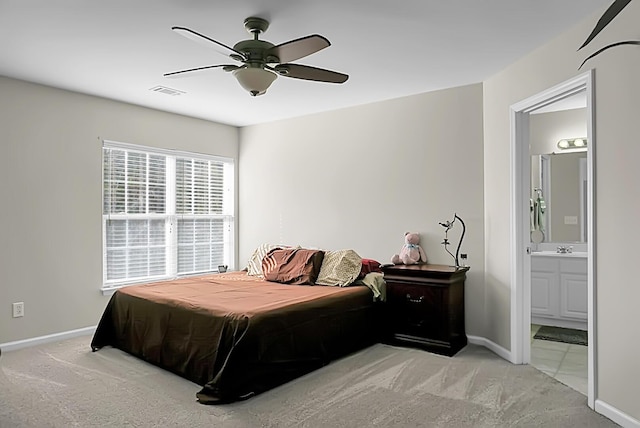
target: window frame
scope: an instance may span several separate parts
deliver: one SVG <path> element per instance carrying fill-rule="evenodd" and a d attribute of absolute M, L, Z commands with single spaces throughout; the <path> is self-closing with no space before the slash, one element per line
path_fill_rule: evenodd
<path fill-rule="evenodd" d="M 236 220 L 235 213 L 235 162 L 233 158 L 198 153 L 179 150 L 166 149 L 108 140 L 102 140 L 101 155 L 101 184 L 102 206 L 101 210 L 102 236 L 102 283 L 101 290 L 104 295 L 111 294 L 119 288 L 149 282 L 203 274 L 217 271 L 217 267 L 211 269 L 193 271 L 182 274 L 178 273 L 178 220 L 193 218 L 212 219 L 222 219 L 224 223 L 222 240 L 224 264 L 232 271 L 235 265 L 235 224 Z M 119 214 L 106 213 L 104 208 L 105 200 L 105 149 L 112 149 L 129 151 L 165 157 L 165 213 L 141 213 Z M 107 221 L 112 220 L 150 220 L 165 219 L 165 274 L 119 280 L 107 280 Z M 178 159 L 183 159 L 223 163 L 223 214 L 183 214 L 177 213 L 177 181 L 176 164 Z M 194 245 L 198 244 L 194 239 Z"/>

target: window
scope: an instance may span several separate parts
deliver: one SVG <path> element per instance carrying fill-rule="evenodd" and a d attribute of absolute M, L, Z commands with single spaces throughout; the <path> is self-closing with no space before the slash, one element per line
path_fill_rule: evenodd
<path fill-rule="evenodd" d="M 126 284 L 213 271 L 223 264 L 232 266 L 234 226 L 233 196 L 234 168 L 233 159 L 162 150 L 105 141 L 103 145 L 103 289 L 111 289 Z"/>

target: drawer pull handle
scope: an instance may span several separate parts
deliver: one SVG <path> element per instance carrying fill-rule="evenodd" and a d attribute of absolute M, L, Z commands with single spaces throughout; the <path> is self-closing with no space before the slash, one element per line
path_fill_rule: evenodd
<path fill-rule="evenodd" d="M 407 301 L 413 303 L 420 303 L 423 301 L 424 297 L 425 296 L 421 296 L 418 298 L 417 299 L 411 298 L 410 294 L 407 294 L 406 297 Z"/>

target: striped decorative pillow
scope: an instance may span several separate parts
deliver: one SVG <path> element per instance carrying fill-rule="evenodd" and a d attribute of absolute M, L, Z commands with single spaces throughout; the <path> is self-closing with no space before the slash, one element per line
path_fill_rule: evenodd
<path fill-rule="evenodd" d="M 253 276 L 263 276 L 262 265 L 262 261 L 265 255 L 271 250 L 276 248 L 280 248 L 279 246 L 265 243 L 257 247 L 249 260 L 247 268 L 247 274 Z"/>
<path fill-rule="evenodd" d="M 359 277 L 362 267 L 362 259 L 354 250 L 340 250 L 336 251 L 326 251 L 316 283 L 319 285 L 340 286 L 347 286 L 353 283 Z"/>

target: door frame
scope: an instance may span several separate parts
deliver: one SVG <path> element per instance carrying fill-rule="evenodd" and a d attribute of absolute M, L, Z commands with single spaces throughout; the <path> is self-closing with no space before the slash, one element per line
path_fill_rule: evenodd
<path fill-rule="evenodd" d="M 596 320 L 596 276 L 595 192 L 595 140 L 594 71 L 591 70 L 512 105 L 510 109 L 510 148 L 511 154 L 510 167 L 511 189 L 510 202 L 511 306 L 511 359 L 514 364 L 530 364 L 531 282 L 530 229 L 529 204 L 531 167 L 529 149 L 529 113 L 543 107 L 578 93 L 585 91 L 587 100 L 587 250 L 587 294 L 588 324 L 588 404 L 593 410 L 597 388 L 597 375 L 596 357 L 597 353 Z"/>

